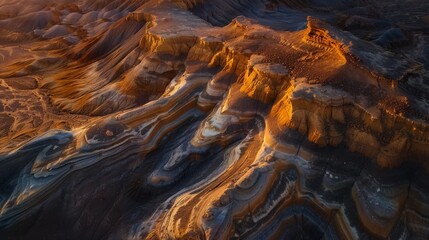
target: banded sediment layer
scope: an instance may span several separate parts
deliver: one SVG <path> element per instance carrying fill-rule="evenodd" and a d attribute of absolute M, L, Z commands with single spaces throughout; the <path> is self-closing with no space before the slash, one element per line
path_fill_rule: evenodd
<path fill-rule="evenodd" d="M 0 230 L 0 239 L 429 239 L 429 3 L 419 0 L 402 1 L 340 0 L 122 0 L 104 1 L 0 0 Z"/>

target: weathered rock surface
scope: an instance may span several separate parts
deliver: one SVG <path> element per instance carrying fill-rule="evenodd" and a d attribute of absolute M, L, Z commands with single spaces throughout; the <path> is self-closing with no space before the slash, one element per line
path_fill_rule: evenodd
<path fill-rule="evenodd" d="M 429 6 L 424 0 L 401 1 L 209 0 L 44 1 L 36 0 L 0 1 L 0 218 L 0 239 L 429 239 Z"/>

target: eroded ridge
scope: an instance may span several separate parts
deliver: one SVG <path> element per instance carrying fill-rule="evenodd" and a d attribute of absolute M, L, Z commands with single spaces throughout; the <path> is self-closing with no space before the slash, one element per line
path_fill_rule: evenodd
<path fill-rule="evenodd" d="M 416 21 L 396 11 L 390 3 L 363 1 L 285 1 L 221 1 L 155 0 L 141 1 L 26 1 L 0 2 L 1 83 L 0 144 L 0 238 L 75 239 L 292 239 L 299 237 L 309 239 L 429 239 L 429 184 L 428 43 L 427 16 L 411 6 L 403 10 L 422 18 Z M 384 6 L 379 13 L 368 10 Z M 392 16 L 404 22 L 401 26 Z"/>

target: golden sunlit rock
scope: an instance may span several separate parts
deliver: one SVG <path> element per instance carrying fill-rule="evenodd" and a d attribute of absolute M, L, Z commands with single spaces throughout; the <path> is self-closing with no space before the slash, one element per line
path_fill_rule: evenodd
<path fill-rule="evenodd" d="M 429 239 L 429 3 L 422 0 L 398 1 L 306 0 L 12 0 L 0 2 L 0 239 L 330 239 Z"/>

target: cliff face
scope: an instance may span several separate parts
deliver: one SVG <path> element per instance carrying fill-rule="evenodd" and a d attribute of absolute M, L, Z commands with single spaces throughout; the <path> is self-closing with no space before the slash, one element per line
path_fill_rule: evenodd
<path fill-rule="evenodd" d="M 0 0 L 0 93 L 2 97 L 0 108 L 0 239 L 199 239 L 429 239 L 429 40 L 427 3 L 415 0 L 406 6 L 396 1 L 308 1 L 290 0 L 268 1 L 203 0 L 55 1 L 21 1 L 5 2 Z M 416 9 L 412 3 L 424 6 Z"/>

